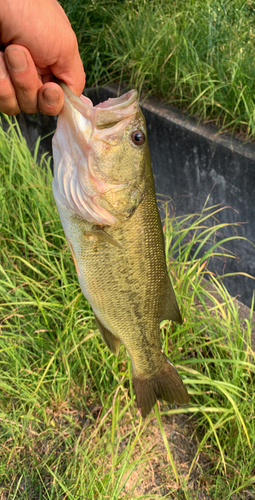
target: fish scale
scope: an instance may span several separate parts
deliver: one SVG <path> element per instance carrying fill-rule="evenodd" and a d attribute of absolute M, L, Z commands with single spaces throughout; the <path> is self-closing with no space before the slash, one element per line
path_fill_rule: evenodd
<path fill-rule="evenodd" d="M 158 398 L 162 398 L 171 403 L 186 404 L 189 400 L 188 393 L 175 368 L 162 351 L 160 335 L 160 321 L 167 319 L 183 323 L 166 267 L 163 232 L 155 197 L 155 192 L 148 145 L 145 121 L 138 104 L 136 91 L 132 91 L 120 98 L 112 99 L 94 108 L 87 98 L 79 99 L 64 86 L 65 98 L 64 110 L 59 118 L 57 130 L 53 140 L 54 169 L 53 192 L 61 220 L 75 264 L 81 289 L 93 309 L 99 330 L 105 342 L 114 354 L 118 354 L 120 342 L 126 347 L 132 362 L 133 381 L 138 407 L 145 418 Z M 76 202 L 75 182 L 71 190 L 66 186 L 67 197 L 61 186 L 62 178 L 73 180 L 72 174 L 83 183 L 84 198 Z M 82 113 L 86 120 L 77 119 L 77 113 Z M 87 171 L 79 170 L 79 165 L 86 165 Z M 93 175 L 97 176 L 94 182 L 89 168 L 93 168 Z M 91 128 L 87 122 L 89 116 L 91 120 Z M 74 141 L 78 141 L 78 147 L 74 148 Z M 93 161 L 88 161 L 89 154 Z M 93 210 L 94 203 L 98 209 Z M 78 186 L 79 197 L 81 192 Z"/>

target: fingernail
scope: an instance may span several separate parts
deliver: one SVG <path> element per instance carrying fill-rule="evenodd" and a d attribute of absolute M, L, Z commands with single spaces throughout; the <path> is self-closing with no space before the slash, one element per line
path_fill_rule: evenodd
<path fill-rule="evenodd" d="M 52 88 L 46 88 L 43 92 L 43 98 L 44 102 L 48 105 L 54 105 L 58 103 L 60 99 L 60 95 L 58 91 L 56 89 Z"/>
<path fill-rule="evenodd" d="M 4 54 L 2 53 L 0 53 L 0 80 L 1 80 L 5 79 L 8 75 L 8 74 L 4 58 Z"/>
<path fill-rule="evenodd" d="M 12 70 L 13 71 L 18 73 L 26 70 L 28 65 L 26 55 L 22 50 L 13 48 L 9 48 L 11 49 L 6 49 L 5 54 L 5 56 L 9 65 Z"/>

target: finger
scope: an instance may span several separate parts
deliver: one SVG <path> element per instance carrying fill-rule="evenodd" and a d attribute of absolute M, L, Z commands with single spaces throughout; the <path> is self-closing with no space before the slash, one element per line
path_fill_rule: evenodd
<path fill-rule="evenodd" d="M 63 91 L 59 85 L 52 82 L 50 82 L 43 85 L 40 89 L 38 95 L 38 107 L 41 113 L 44 114 L 53 116 L 58 115 L 61 111 L 63 107 L 64 103 L 64 95 Z"/>
<path fill-rule="evenodd" d="M 85 78 L 86 78 L 83 66 L 78 49 L 77 39 L 73 31 L 71 33 L 72 40 L 70 40 L 70 34 L 69 32 L 68 46 L 64 48 L 64 43 L 62 49 L 62 50 L 55 64 L 51 65 L 51 70 L 54 75 L 61 80 L 73 91 L 75 95 L 80 96 L 85 86 Z"/>
<path fill-rule="evenodd" d="M 14 87 L 13 86 L 6 66 L 3 52 L 0 52 L 0 111 L 6 114 L 11 115 L 15 115 L 19 113 L 20 109 L 17 100 Z"/>
<path fill-rule="evenodd" d="M 37 95 L 38 91 L 42 85 L 42 83 L 39 77 L 30 53 L 25 47 L 17 44 L 13 44 L 7 47 L 4 54 L 7 68 L 16 93 L 17 99 L 20 109 L 28 113 L 34 113 L 38 111 L 37 100 Z"/>

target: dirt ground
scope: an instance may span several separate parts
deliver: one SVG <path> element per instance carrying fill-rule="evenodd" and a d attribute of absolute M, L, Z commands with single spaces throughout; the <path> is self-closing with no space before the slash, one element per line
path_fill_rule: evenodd
<path fill-rule="evenodd" d="M 200 441 L 196 432 L 196 424 L 195 419 L 187 415 L 182 414 L 171 416 L 162 416 L 162 421 L 167 439 L 180 480 L 181 485 L 177 485 L 162 437 L 156 418 L 151 420 L 148 430 L 148 434 L 146 442 L 149 451 L 153 451 L 151 460 L 145 466 L 141 464 L 131 475 L 128 480 L 125 487 L 125 493 L 131 492 L 138 480 L 138 485 L 133 492 L 130 498 L 134 498 L 140 495 L 156 495 L 159 499 L 162 498 L 183 500 L 187 498 L 184 494 L 183 489 L 188 490 L 190 499 L 203 500 L 210 500 L 208 485 L 208 481 L 210 466 L 208 458 L 203 454 L 197 453 L 198 446 Z M 164 409 L 164 404 L 162 404 L 160 409 Z"/>

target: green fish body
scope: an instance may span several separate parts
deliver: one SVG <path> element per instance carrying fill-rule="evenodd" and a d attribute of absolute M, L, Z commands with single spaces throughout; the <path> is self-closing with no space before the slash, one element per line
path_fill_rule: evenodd
<path fill-rule="evenodd" d="M 160 321 L 167 319 L 183 323 L 166 267 L 163 232 L 156 202 L 145 121 L 139 106 L 136 91 L 131 91 L 119 98 L 111 99 L 94 107 L 88 98 L 78 99 L 64 85 L 65 105 L 59 119 L 56 133 L 53 140 L 54 166 L 53 192 L 66 237 L 74 260 L 81 290 L 93 309 L 99 330 L 106 344 L 114 354 L 118 355 L 121 341 L 125 346 L 132 361 L 133 381 L 138 407 L 143 417 L 149 413 L 158 397 L 172 403 L 184 404 L 189 402 L 188 393 L 175 368 L 162 351 L 160 337 Z"/>

